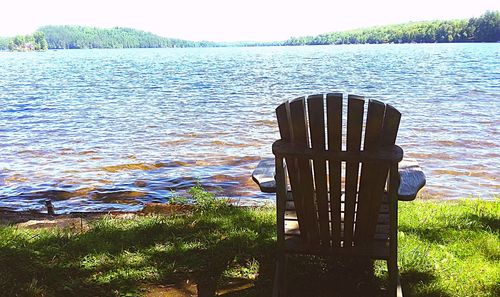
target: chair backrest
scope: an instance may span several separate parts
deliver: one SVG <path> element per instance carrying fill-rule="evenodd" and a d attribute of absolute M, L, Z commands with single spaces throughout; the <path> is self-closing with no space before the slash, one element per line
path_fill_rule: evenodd
<path fill-rule="evenodd" d="M 285 160 L 288 171 L 288 177 L 298 219 L 301 237 L 311 245 L 324 248 L 344 248 L 357 247 L 373 241 L 381 202 L 384 195 L 389 167 L 386 163 L 364 162 L 353 157 L 347 160 L 336 155 L 348 155 L 355 156 L 379 151 L 385 147 L 394 147 L 401 115 L 394 107 L 372 99 L 368 103 L 365 122 L 365 100 L 359 96 L 349 95 L 347 99 L 347 111 L 343 112 L 344 104 L 343 93 L 324 94 L 298 98 L 281 104 L 276 110 L 281 138 L 285 143 L 291 143 L 296 147 L 308 148 L 328 156 L 319 158 L 285 155 Z M 343 122 L 343 114 L 348 116 Z"/>

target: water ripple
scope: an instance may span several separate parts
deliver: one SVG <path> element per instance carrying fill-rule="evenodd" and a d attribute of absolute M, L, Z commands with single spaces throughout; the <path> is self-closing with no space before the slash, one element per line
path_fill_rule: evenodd
<path fill-rule="evenodd" d="M 199 183 L 222 195 L 238 199 L 273 199 L 273 195 L 260 193 L 249 177 L 260 157 L 271 156 L 271 144 L 278 136 L 274 108 L 284 100 L 311 93 L 341 91 L 359 94 L 390 103 L 399 109 L 403 115 L 398 141 L 408 155 L 418 159 L 428 177 L 427 192 L 447 199 L 472 196 L 491 197 L 499 194 L 500 157 L 499 153 L 500 44 L 430 44 L 426 45 L 384 45 L 189 49 L 76 50 L 36 53 L 0 53 L 0 207 L 41 210 L 45 198 L 54 199 L 55 207 L 63 211 L 139 210 L 146 201 L 163 202 Z"/>

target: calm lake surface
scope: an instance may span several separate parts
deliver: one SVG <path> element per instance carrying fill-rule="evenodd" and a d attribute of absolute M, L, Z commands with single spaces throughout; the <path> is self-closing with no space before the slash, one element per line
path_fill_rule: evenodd
<path fill-rule="evenodd" d="M 274 195 L 260 193 L 251 180 L 251 173 L 261 157 L 271 156 L 271 143 L 279 137 L 273 109 L 284 100 L 313 93 L 340 91 L 361 95 L 393 104 L 403 115 L 397 143 L 405 150 L 405 156 L 417 158 L 427 176 L 426 193 L 446 199 L 469 197 L 493 198 L 500 190 L 500 44 L 413 44 L 409 45 L 370 45 L 246 48 L 166 49 L 89 50 L 52 51 L 37 53 L 0 53 L 0 206 L 16 210 L 42 209 L 45 198 L 53 199 L 57 211 L 138 210 L 147 202 L 164 202 L 175 193 L 180 194 L 198 182 L 222 196 L 245 199 L 274 199 Z"/>

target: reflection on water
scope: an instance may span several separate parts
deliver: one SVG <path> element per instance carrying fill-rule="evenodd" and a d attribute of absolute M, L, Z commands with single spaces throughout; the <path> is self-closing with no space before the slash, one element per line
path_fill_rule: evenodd
<path fill-rule="evenodd" d="M 274 199 L 273 195 L 261 193 L 249 176 L 261 157 L 271 156 L 271 143 L 279 137 L 273 109 L 284 100 L 317 92 L 340 91 L 359 94 L 390 103 L 400 110 L 403 115 L 398 141 L 408 156 L 417 158 L 428 176 L 427 192 L 445 199 L 475 196 L 489 198 L 499 193 L 500 157 L 499 151 L 500 44 L 430 44 L 426 45 L 376 45 L 252 48 L 106 50 L 51 51 L 42 53 L 0 53 L 0 206 L 15 209 L 42 209 L 44 199 L 52 199 L 57 209 L 62 211 L 137 210 L 146 202 L 163 202 L 199 183 L 220 195 L 248 201 L 252 199 Z"/>

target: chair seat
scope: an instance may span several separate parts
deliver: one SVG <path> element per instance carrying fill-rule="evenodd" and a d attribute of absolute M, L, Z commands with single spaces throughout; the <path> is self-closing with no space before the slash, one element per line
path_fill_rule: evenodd
<path fill-rule="evenodd" d="M 335 255 L 349 256 L 364 257 L 374 259 L 387 260 L 389 256 L 389 244 L 388 240 L 375 240 L 368 246 L 364 246 L 348 248 L 334 248 L 328 247 L 324 248 L 316 246 L 312 246 L 301 239 L 300 236 L 285 236 L 285 243 L 284 247 L 286 252 L 290 253 L 305 254 L 327 256 L 337 256 Z"/>
<path fill-rule="evenodd" d="M 387 195 L 384 195 L 379 211 L 376 229 L 373 241 L 362 246 L 354 246 L 350 248 L 341 247 L 333 248 L 330 246 L 324 247 L 310 244 L 303 239 L 300 235 L 299 223 L 297 217 L 291 192 L 288 192 L 286 205 L 285 218 L 285 240 L 284 247 L 286 251 L 294 253 L 324 255 L 351 255 L 364 256 L 379 259 L 387 259 L 389 256 L 389 225 L 388 202 Z M 342 208 L 341 219 L 343 221 L 344 211 Z M 343 230 L 341 230 L 341 238 L 343 235 Z"/>

